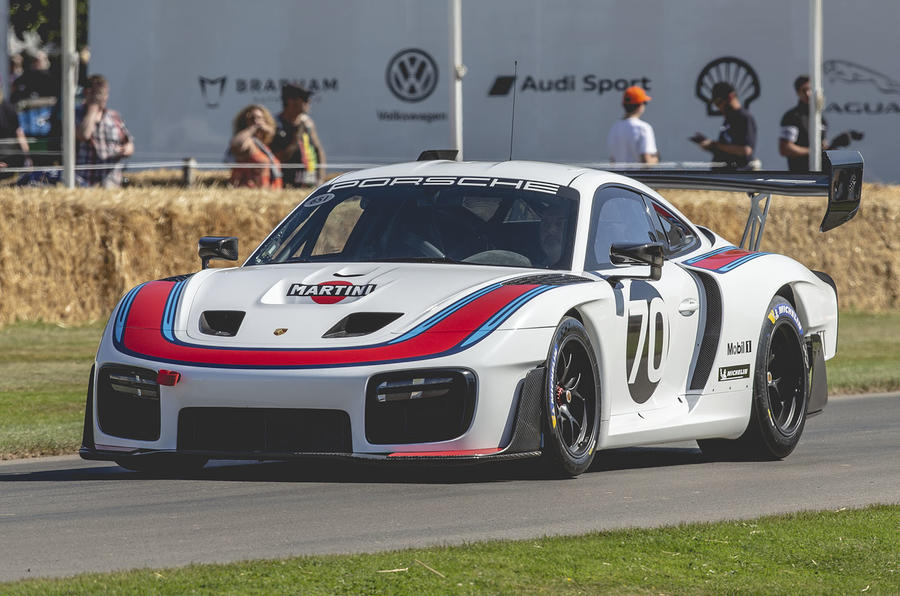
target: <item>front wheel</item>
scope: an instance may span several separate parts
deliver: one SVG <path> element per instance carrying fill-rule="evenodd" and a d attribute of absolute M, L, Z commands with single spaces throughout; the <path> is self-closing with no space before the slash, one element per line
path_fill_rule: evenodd
<path fill-rule="evenodd" d="M 586 471 L 593 460 L 598 439 L 600 415 L 600 388 L 597 362 L 590 340 L 582 324 L 574 318 L 565 317 L 557 328 L 548 356 L 544 393 L 543 418 L 543 444 L 544 458 L 552 473 L 564 476 L 574 477 Z"/>
<path fill-rule="evenodd" d="M 792 305 L 782 296 L 776 295 L 770 303 L 763 321 L 758 347 L 753 388 L 753 402 L 748 428 L 740 438 L 733 441 L 714 439 L 697 441 L 704 454 L 718 458 L 737 457 L 759 459 L 781 459 L 790 454 L 796 446 L 805 427 L 806 413 L 810 390 L 810 368 L 808 355 L 803 342 L 801 322 Z"/>

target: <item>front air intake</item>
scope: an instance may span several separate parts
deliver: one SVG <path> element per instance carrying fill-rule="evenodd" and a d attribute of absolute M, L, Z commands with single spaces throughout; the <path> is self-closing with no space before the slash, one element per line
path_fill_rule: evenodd
<path fill-rule="evenodd" d="M 456 369 L 429 369 L 386 373 L 373 376 L 367 384 L 366 399 L 366 438 L 370 444 L 405 444 L 443 441 L 459 437 L 468 430 L 474 416 L 476 393 L 476 380 L 473 372 Z"/>
<path fill-rule="evenodd" d="M 370 334 L 384 327 L 402 316 L 403 313 L 367 312 L 353 313 L 345 317 L 326 332 L 322 337 L 325 338 L 334 338 L 355 337 Z"/>
<path fill-rule="evenodd" d="M 158 440 L 160 435 L 160 390 L 156 380 L 157 372 L 149 369 L 116 365 L 102 366 L 98 375 L 97 394 L 97 416 L 100 430 L 106 434 L 123 438 L 150 441 Z"/>
<path fill-rule="evenodd" d="M 200 331 L 205 334 L 217 336 L 232 337 L 236 335 L 240 327 L 245 315 L 245 311 L 204 311 L 201 315 L 199 321 Z"/>

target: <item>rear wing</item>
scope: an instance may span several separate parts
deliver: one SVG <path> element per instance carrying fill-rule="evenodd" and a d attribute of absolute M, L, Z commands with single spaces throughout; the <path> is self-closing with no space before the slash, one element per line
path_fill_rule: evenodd
<path fill-rule="evenodd" d="M 778 171 L 740 171 L 734 172 L 671 170 L 610 170 L 639 181 L 655 189 L 662 188 L 748 192 L 751 200 L 751 208 L 741 245 L 748 241 L 747 249 L 758 250 L 768 211 L 771 195 L 800 196 L 828 196 L 828 202 L 825 215 L 820 225 L 820 231 L 824 232 L 839 226 L 853 218 L 859 209 L 862 188 L 863 158 L 856 150 L 826 151 L 823 172 L 797 173 Z"/>

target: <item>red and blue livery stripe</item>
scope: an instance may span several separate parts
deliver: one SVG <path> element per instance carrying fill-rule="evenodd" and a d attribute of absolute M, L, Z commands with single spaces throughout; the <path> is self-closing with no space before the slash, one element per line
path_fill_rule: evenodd
<path fill-rule="evenodd" d="M 747 262 L 758 257 L 770 254 L 765 252 L 751 252 L 745 251 L 734 246 L 729 246 L 717 249 L 684 261 L 685 265 L 703 269 L 717 273 L 726 273 Z"/>
<path fill-rule="evenodd" d="M 175 336 L 175 319 L 180 300 L 188 280 L 176 281 L 161 280 L 145 283 L 130 291 L 122 301 L 116 314 L 113 333 L 114 345 L 121 352 L 138 357 L 167 363 L 218 368 L 295 369 L 357 366 L 429 359 L 449 355 L 471 347 L 495 330 L 516 311 L 533 298 L 557 286 L 548 284 L 492 284 L 454 302 L 398 338 L 385 342 L 349 348 L 244 348 L 224 346 L 210 346 L 182 341 Z"/>

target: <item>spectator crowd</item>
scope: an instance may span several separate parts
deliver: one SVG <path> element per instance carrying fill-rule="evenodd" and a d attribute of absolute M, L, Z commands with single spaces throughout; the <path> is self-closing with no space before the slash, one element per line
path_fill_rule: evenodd
<path fill-rule="evenodd" d="M 237 187 L 266 188 L 288 188 L 319 185 L 325 178 L 326 155 L 310 112 L 312 92 L 291 82 L 281 84 L 281 112 L 274 116 L 263 104 L 249 104 L 235 115 L 225 161 L 232 165 L 230 184 Z M 10 98 L 0 98 L 0 179 L 14 174 L 3 174 L 3 168 L 41 166 L 59 163 L 61 129 L 60 100 L 61 74 L 42 49 L 30 49 L 9 58 Z M 124 161 L 134 153 L 136 143 L 120 114 L 108 107 L 110 83 L 100 74 L 87 75 L 90 54 L 86 47 L 80 54 L 79 83 L 80 100 L 75 112 L 77 181 L 84 186 L 117 187 L 124 183 Z M 698 132 L 688 139 L 707 153 L 715 169 L 750 170 L 761 167 L 756 155 L 757 122 L 728 82 L 714 84 L 710 103 L 724 119 L 717 139 Z M 616 164 L 650 166 L 661 161 L 653 125 L 643 118 L 652 99 L 643 86 L 630 86 L 622 95 L 623 117 L 612 125 L 607 136 L 608 160 Z M 793 82 L 798 103 L 786 112 L 780 122 L 778 148 L 790 171 L 807 171 L 809 156 L 809 77 L 802 75 Z M 862 138 L 862 134 L 852 130 L 826 139 L 827 123 L 822 120 L 822 150 L 842 147 Z M 53 182 L 60 176 L 38 172 L 21 176 L 18 183 Z"/>

